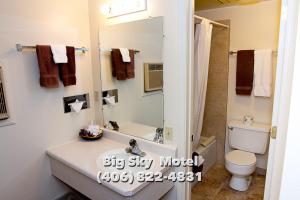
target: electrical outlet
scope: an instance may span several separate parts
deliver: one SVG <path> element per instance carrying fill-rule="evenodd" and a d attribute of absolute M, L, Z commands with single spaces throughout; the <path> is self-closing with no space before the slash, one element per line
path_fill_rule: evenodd
<path fill-rule="evenodd" d="M 168 140 L 172 140 L 173 138 L 173 129 L 170 127 L 165 127 L 164 130 L 165 139 Z"/>

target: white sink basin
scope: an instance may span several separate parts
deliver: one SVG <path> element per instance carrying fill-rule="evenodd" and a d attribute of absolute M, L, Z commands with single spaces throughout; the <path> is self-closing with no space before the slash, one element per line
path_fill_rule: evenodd
<path fill-rule="evenodd" d="M 154 160 L 149 170 L 142 166 L 130 167 L 130 161 L 138 156 L 125 153 L 125 148 L 128 147 L 128 141 L 134 137 L 106 129 L 104 129 L 104 134 L 101 140 L 90 142 L 79 140 L 48 149 L 47 152 L 50 158 L 52 174 L 64 182 L 90 198 L 95 200 L 106 199 L 122 200 L 127 199 L 135 200 L 146 199 L 159 199 L 174 187 L 174 183 L 169 181 L 158 182 L 141 182 L 134 178 L 132 183 L 119 181 L 118 182 L 103 180 L 100 185 L 98 181 L 103 172 L 110 172 L 124 173 L 124 171 L 130 172 L 134 175 L 140 172 L 160 172 L 166 175 L 175 169 L 167 167 L 160 166 L 160 156 L 169 156 L 176 157 L 176 147 L 168 145 L 163 145 L 137 138 L 136 139 L 141 149 L 146 152 L 146 156 L 141 159 Z M 103 158 L 113 156 L 117 159 L 123 159 L 125 162 L 123 170 L 115 166 L 104 166 Z"/>
<path fill-rule="evenodd" d="M 134 174 L 141 172 L 150 171 L 155 167 L 153 162 L 149 164 L 149 161 L 153 161 L 153 159 L 150 155 L 146 153 L 146 156 L 142 157 L 141 157 L 125 152 L 125 149 L 116 149 L 102 153 L 97 159 L 97 167 L 103 172 L 119 172 L 120 174 L 126 172 L 130 172 Z M 113 160 L 119 160 L 119 165 L 117 165 L 105 166 L 105 162 L 104 159 L 109 159 L 113 158 Z M 136 159 L 143 162 L 137 162 L 142 165 L 139 166 L 129 166 L 129 164 L 136 163 Z M 124 168 L 121 168 L 123 164 Z M 122 162 L 120 161 L 124 161 L 124 163 Z"/>

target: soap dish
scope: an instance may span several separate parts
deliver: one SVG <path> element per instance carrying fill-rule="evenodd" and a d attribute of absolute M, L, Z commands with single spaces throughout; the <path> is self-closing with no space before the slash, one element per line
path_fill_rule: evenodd
<path fill-rule="evenodd" d="M 100 128 L 98 135 L 93 135 L 92 133 L 85 129 L 81 129 L 80 133 L 79 131 L 79 135 L 82 139 L 87 140 L 91 140 L 89 141 L 93 140 L 97 140 L 99 139 L 103 136 L 103 132 Z"/>

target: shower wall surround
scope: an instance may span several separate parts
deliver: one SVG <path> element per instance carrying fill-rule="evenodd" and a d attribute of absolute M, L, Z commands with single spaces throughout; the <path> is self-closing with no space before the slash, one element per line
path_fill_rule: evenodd
<path fill-rule="evenodd" d="M 229 53 L 230 35 L 230 29 L 221 28 L 221 27 L 214 26 L 213 28 L 211 48 L 209 70 L 207 88 L 206 100 L 204 116 L 202 134 L 204 136 L 216 136 L 217 142 L 217 163 L 224 163 L 225 147 L 227 116 L 228 87 L 229 58 L 228 51 Z M 223 24 L 230 25 L 230 20 L 218 21 Z"/>

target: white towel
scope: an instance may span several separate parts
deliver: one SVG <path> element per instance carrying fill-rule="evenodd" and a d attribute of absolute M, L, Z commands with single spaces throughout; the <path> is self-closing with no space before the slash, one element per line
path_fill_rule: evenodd
<path fill-rule="evenodd" d="M 51 45 L 51 49 L 53 56 L 54 61 L 56 64 L 61 63 L 68 63 L 68 59 L 66 51 L 66 46 L 62 45 Z"/>
<path fill-rule="evenodd" d="M 261 97 L 271 97 L 272 93 L 272 50 L 270 49 L 267 49 L 263 50 L 256 50 L 255 53 L 254 75 L 254 96 Z"/>
<path fill-rule="evenodd" d="M 123 62 L 131 62 L 131 59 L 129 54 L 129 50 L 126 48 L 119 48 L 119 49 L 121 53 Z"/>

